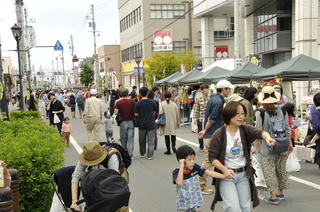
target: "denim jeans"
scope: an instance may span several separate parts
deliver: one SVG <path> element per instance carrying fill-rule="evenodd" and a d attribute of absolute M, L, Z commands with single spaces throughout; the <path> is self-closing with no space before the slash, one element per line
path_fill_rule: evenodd
<path fill-rule="evenodd" d="M 223 202 L 223 211 L 228 212 L 249 212 L 250 210 L 251 193 L 250 186 L 249 178 L 245 171 L 244 171 L 240 173 L 235 173 L 234 178 L 230 179 L 221 179 L 220 182 L 220 194 L 222 198 Z"/>
<path fill-rule="evenodd" d="M 144 156 L 146 153 L 146 144 L 148 143 L 147 157 L 149 158 L 153 157 L 154 153 L 154 149 L 155 135 L 156 137 L 155 131 L 154 129 L 146 130 L 140 130 L 139 128 L 139 144 L 140 156 Z"/>
<path fill-rule="evenodd" d="M 134 126 L 133 121 L 122 121 L 120 124 L 120 135 L 121 143 L 122 147 L 126 149 L 131 157 L 133 157 L 134 143 Z"/>
<path fill-rule="evenodd" d="M 199 143 L 199 148 L 203 150 L 204 148 L 204 143 L 203 139 L 198 139 Z M 198 134 L 201 130 L 202 132 L 202 122 L 199 122 L 198 120 L 197 124 L 198 130 Z"/>

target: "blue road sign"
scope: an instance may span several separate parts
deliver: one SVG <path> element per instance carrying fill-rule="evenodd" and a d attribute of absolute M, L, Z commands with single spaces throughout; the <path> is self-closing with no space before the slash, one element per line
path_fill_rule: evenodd
<path fill-rule="evenodd" d="M 63 51 L 64 50 L 63 47 L 59 41 L 58 39 L 54 47 L 54 51 Z"/>

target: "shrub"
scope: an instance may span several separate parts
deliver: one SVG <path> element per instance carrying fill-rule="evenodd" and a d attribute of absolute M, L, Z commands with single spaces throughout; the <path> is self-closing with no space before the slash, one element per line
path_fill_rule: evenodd
<path fill-rule="evenodd" d="M 40 112 L 38 111 L 24 111 L 20 112 L 10 112 L 10 118 L 14 120 L 17 119 L 26 119 L 24 118 L 28 117 L 39 120 L 40 118 Z"/>
<path fill-rule="evenodd" d="M 65 146 L 56 129 L 52 126 L 47 126 L 45 122 L 41 122 L 33 117 L 24 117 L 13 115 L 13 117 L 19 117 L 10 121 L 4 121 L 0 120 L 0 159 L 6 162 L 9 168 L 14 168 L 20 171 L 20 212 L 36 212 L 49 211 L 52 199 L 53 193 L 52 185 L 50 183 L 50 175 L 56 170 L 63 167 Z M 30 114 L 37 114 L 34 112 L 30 112 Z"/>

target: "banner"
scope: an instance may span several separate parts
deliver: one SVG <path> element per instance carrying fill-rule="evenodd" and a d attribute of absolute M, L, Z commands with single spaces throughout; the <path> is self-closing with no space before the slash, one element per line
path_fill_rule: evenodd
<path fill-rule="evenodd" d="M 36 38 L 35 29 L 31 26 L 27 26 L 27 47 L 35 47 L 36 45 Z"/>
<path fill-rule="evenodd" d="M 74 78 L 75 84 L 78 84 L 79 82 L 79 70 L 77 66 L 75 66 L 74 69 Z"/>
<path fill-rule="evenodd" d="M 173 50 L 172 43 L 172 30 L 170 29 L 165 29 L 163 30 L 153 30 L 154 46 L 154 51 L 171 51 Z"/>
<path fill-rule="evenodd" d="M 5 121 L 9 121 L 9 114 L 7 101 L 6 96 L 6 87 L 4 83 L 3 85 L 4 80 L 3 82 L 2 63 L 2 52 L 1 39 L 0 41 L 0 106 L 2 119 Z"/>
<path fill-rule="evenodd" d="M 181 72 L 182 74 L 186 74 L 186 65 L 181 64 Z"/>
<path fill-rule="evenodd" d="M 228 57 L 228 47 L 216 47 L 216 60 L 220 60 L 227 59 Z"/>

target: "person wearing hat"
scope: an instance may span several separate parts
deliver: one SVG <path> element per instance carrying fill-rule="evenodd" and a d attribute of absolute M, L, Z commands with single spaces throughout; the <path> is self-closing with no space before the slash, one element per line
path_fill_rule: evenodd
<path fill-rule="evenodd" d="M 97 93 L 97 89 L 91 89 L 90 92 L 90 98 L 85 101 L 85 105 L 84 116 L 83 114 L 84 119 L 83 120 L 86 125 L 86 126 L 88 141 L 92 141 L 92 140 L 96 141 L 100 141 L 100 123 L 102 119 L 103 115 L 103 109 L 101 100 L 97 99 L 96 97 Z M 94 135 L 92 137 L 92 133 L 93 131 Z"/>
<path fill-rule="evenodd" d="M 280 200 L 284 200 L 285 198 L 283 193 L 283 189 L 287 189 L 289 186 L 288 176 L 286 170 L 286 161 L 287 155 L 293 151 L 292 143 L 289 141 L 288 151 L 281 153 L 276 153 L 270 152 L 267 145 L 265 140 L 261 139 L 262 140 L 256 140 L 253 149 L 252 147 L 252 152 L 259 150 L 262 156 L 261 166 L 264 174 L 267 186 L 267 189 L 270 193 L 270 197 L 264 199 L 264 201 L 270 204 L 278 205 Z M 268 132 L 270 127 L 268 122 L 275 112 L 280 105 L 277 105 L 277 103 L 280 99 L 280 93 L 276 92 L 274 88 L 270 86 L 265 86 L 262 91 L 258 96 L 258 100 L 262 105 L 264 112 L 264 120 L 262 120 L 261 113 L 263 111 L 257 110 L 256 113 L 256 128 L 263 130 Z M 287 121 L 286 128 L 286 133 L 289 138 L 290 134 L 290 128 L 288 124 L 288 114 L 284 112 L 276 115 L 283 117 Z"/>
<path fill-rule="evenodd" d="M 228 99 L 229 101 L 228 102 L 234 101 L 239 102 L 240 102 L 244 99 L 242 97 L 237 94 L 232 94 Z"/>
<path fill-rule="evenodd" d="M 79 155 L 79 160 L 72 175 L 71 186 L 72 199 L 72 203 L 69 209 L 74 209 L 79 211 L 83 211 L 82 210 L 81 206 L 76 204 L 78 201 L 78 184 L 80 180 L 85 173 L 87 168 L 91 167 L 95 169 L 105 168 L 112 169 L 119 172 L 119 160 L 116 154 L 114 154 L 107 160 L 108 153 L 106 149 L 100 145 L 97 141 L 90 141 L 85 143 L 83 147 L 83 152 Z M 116 212 L 125 212 L 129 211 L 129 207 L 123 207 L 120 209 Z"/>
<path fill-rule="evenodd" d="M 205 151 L 204 154 L 204 160 L 201 166 L 210 171 L 213 167 L 208 158 L 208 150 L 211 137 L 216 130 L 222 126 L 223 126 L 222 111 L 225 102 L 224 98 L 230 95 L 231 89 L 235 87 L 227 80 L 220 80 L 216 85 L 217 91 L 216 95 L 215 95 L 208 101 L 205 113 L 203 122 L 204 130 L 198 133 L 197 138 L 203 138 L 204 140 Z M 203 175 L 200 179 L 201 190 L 203 194 L 212 194 L 214 191 L 211 189 L 207 188 L 206 184 L 207 180 L 206 179 L 207 175 Z"/>

